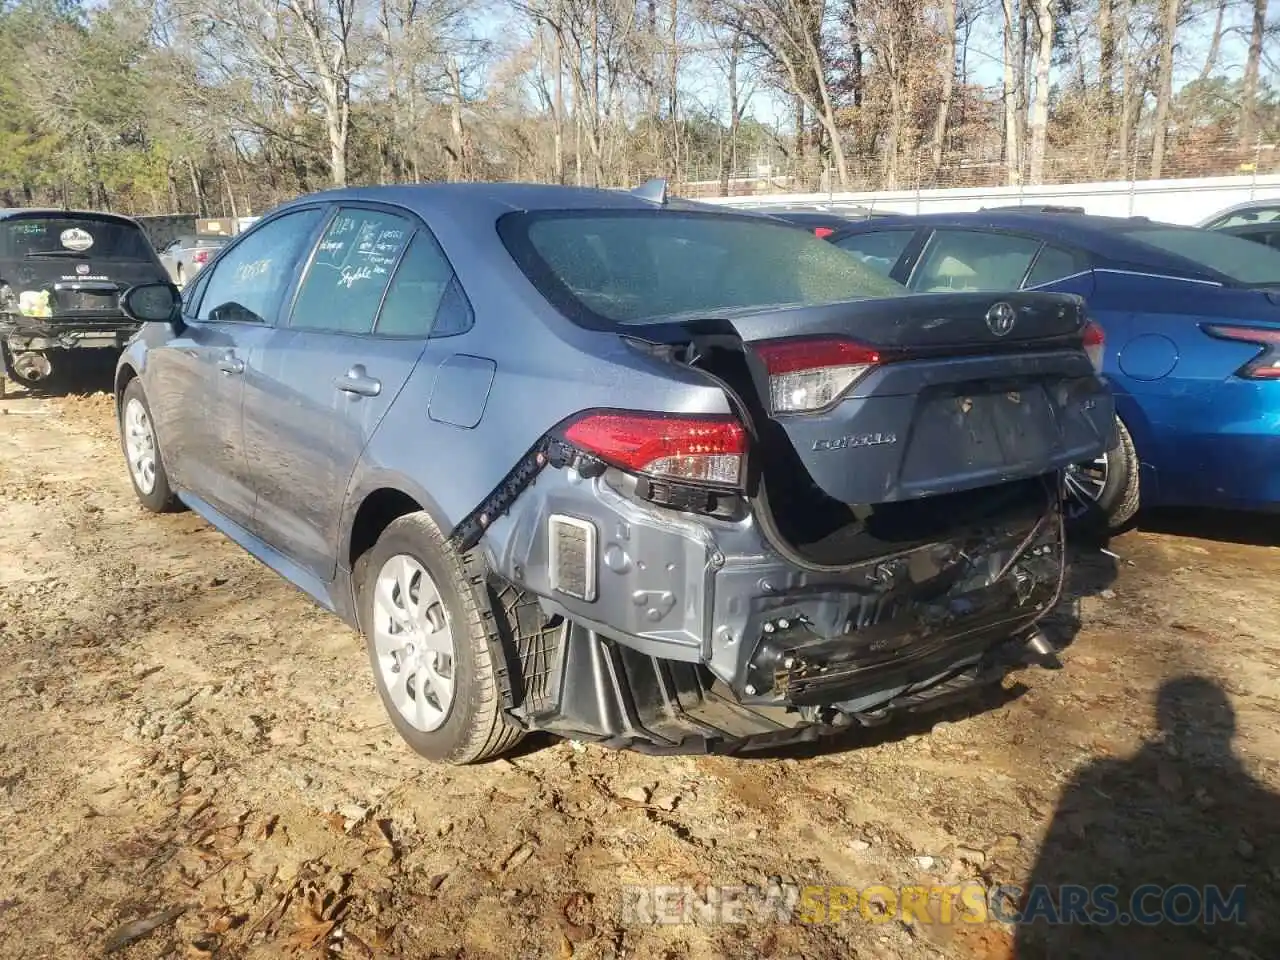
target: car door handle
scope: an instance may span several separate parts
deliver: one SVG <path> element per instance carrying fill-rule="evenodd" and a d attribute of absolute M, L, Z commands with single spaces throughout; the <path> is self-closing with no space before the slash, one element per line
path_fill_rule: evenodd
<path fill-rule="evenodd" d="M 335 378 L 333 382 L 335 387 L 339 390 L 351 394 L 368 397 L 374 397 L 379 395 L 381 390 L 381 381 L 368 375 L 362 365 L 354 365 L 345 376 Z"/>
<path fill-rule="evenodd" d="M 238 375 L 244 373 L 244 362 L 237 358 L 228 356 L 218 360 L 217 367 L 224 375 Z"/>

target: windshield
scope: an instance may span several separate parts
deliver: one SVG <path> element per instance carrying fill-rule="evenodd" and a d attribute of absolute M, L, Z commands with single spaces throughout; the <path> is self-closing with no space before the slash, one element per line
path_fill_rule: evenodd
<path fill-rule="evenodd" d="M 803 229 L 758 218 L 661 210 L 649 211 L 595 210 L 507 215 L 498 227 L 515 259 L 543 295 L 570 314 L 611 325 L 632 325 L 659 322 L 679 315 L 713 316 L 737 309 L 772 306 L 815 305 L 859 299 L 905 295 L 906 288 L 864 267 L 857 259 Z"/>
<path fill-rule="evenodd" d="M 152 256 L 144 234 L 138 226 L 117 221 L 72 216 L 68 217 L 20 217 L 0 221 L 0 253 L 9 258 L 49 255 L 111 260 L 151 261 Z"/>
<path fill-rule="evenodd" d="M 1237 283 L 1252 286 L 1280 285 L 1280 250 L 1232 235 L 1203 229 L 1171 227 L 1143 227 L 1126 231 L 1131 238 L 1192 261 L 1226 276 Z"/>

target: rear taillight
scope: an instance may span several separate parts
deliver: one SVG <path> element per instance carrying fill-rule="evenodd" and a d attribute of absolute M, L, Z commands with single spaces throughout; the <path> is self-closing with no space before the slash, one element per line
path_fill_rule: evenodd
<path fill-rule="evenodd" d="M 756 344 L 755 349 L 762 361 L 768 374 L 770 406 L 773 413 L 793 413 L 820 410 L 835 402 L 882 359 L 880 353 L 874 348 L 849 340 L 834 338 L 774 340 Z"/>
<path fill-rule="evenodd" d="M 1280 330 L 1275 329 L 1227 325 L 1208 325 L 1203 328 L 1209 335 L 1222 339 L 1245 343 L 1258 347 L 1261 351 L 1255 358 L 1235 373 L 1237 376 L 1248 379 L 1271 380 L 1280 380 Z"/>
<path fill-rule="evenodd" d="M 834 229 L 827 227 L 815 227 L 814 232 L 815 236 L 819 238 L 825 238 L 831 235 L 835 232 Z"/>
<path fill-rule="evenodd" d="M 193 252 L 192 259 L 193 263 L 202 264 L 206 264 L 209 258 L 209 251 L 200 249 Z"/>
<path fill-rule="evenodd" d="M 1083 346 L 1091 361 L 1095 371 L 1101 373 L 1104 359 L 1105 334 L 1102 328 L 1096 323 L 1092 321 L 1087 321 L 1083 330 Z"/>
<path fill-rule="evenodd" d="M 746 449 L 746 434 L 740 423 L 731 417 L 687 417 L 648 413 L 601 412 L 589 414 L 573 423 L 564 433 L 568 442 L 608 463 L 632 472 L 674 480 L 730 486 L 741 485 Z"/>

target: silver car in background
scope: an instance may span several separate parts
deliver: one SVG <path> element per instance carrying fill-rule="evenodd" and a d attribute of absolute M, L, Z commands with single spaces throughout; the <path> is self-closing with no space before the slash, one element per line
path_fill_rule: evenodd
<path fill-rule="evenodd" d="M 162 264 L 175 284 L 182 288 L 231 238 L 226 236 L 192 236 L 188 235 L 177 238 L 160 252 L 159 257 Z"/>

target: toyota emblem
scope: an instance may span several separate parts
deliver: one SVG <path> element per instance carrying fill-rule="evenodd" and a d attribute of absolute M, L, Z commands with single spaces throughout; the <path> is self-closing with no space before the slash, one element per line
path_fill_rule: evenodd
<path fill-rule="evenodd" d="M 77 275 L 86 275 L 90 272 L 91 268 L 90 264 L 78 264 L 76 268 Z"/>
<path fill-rule="evenodd" d="M 1015 325 L 1016 313 L 1013 307 L 1008 302 L 998 302 L 991 307 L 986 315 L 986 323 L 992 334 L 998 337 L 1003 337 L 1010 333 Z"/>

